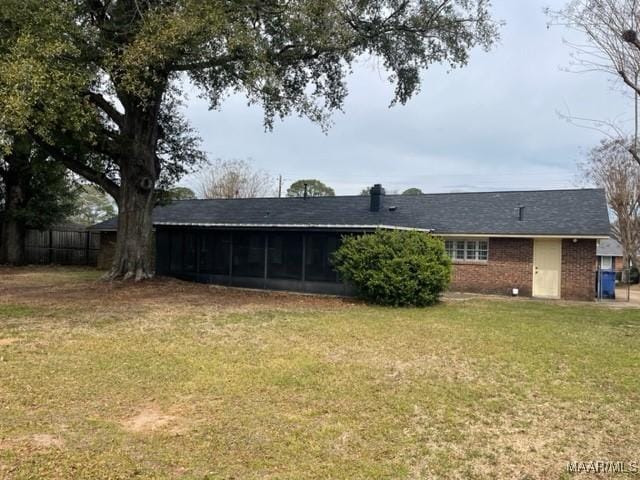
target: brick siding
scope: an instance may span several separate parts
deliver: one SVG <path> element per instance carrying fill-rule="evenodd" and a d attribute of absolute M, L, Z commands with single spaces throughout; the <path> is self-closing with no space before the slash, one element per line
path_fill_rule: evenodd
<path fill-rule="evenodd" d="M 450 291 L 511 295 L 511 288 L 518 288 L 520 296 L 531 296 L 533 277 L 533 239 L 491 238 L 489 242 L 489 260 L 485 263 L 454 263 Z M 576 244 L 570 239 L 562 241 L 561 292 L 562 299 L 583 300 L 593 300 L 595 288 L 594 261 L 596 257 L 596 240 L 579 240 Z"/>
<path fill-rule="evenodd" d="M 510 295 L 512 288 L 518 288 L 521 296 L 532 296 L 533 246 L 533 239 L 501 238 L 490 238 L 489 243 L 489 260 L 485 263 L 454 263 L 450 290 L 464 292 L 497 294 Z"/>
<path fill-rule="evenodd" d="M 594 259 L 596 256 L 596 240 L 579 240 L 575 243 L 570 239 L 564 239 L 562 242 L 562 267 L 561 284 L 562 298 L 576 300 L 594 300 L 595 294 L 595 278 Z"/>

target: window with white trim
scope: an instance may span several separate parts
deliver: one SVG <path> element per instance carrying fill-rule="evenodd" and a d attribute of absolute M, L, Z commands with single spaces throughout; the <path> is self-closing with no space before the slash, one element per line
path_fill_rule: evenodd
<path fill-rule="evenodd" d="M 445 248 L 446 252 L 452 260 L 457 261 L 484 262 L 488 260 L 488 240 L 482 239 L 480 240 L 445 240 Z"/>
<path fill-rule="evenodd" d="M 612 270 L 613 268 L 613 257 L 611 256 L 601 256 L 601 263 L 600 268 L 603 270 Z"/>

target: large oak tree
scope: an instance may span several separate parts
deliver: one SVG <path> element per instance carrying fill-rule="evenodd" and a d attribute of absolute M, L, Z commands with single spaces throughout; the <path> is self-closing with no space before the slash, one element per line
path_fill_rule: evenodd
<path fill-rule="evenodd" d="M 27 229 L 47 229 L 53 224 L 63 220 L 75 210 L 75 187 L 65 167 L 51 158 L 26 135 L 21 135 L 11 138 L 11 152 L 0 152 L 0 263 L 19 265 L 25 262 L 25 237 Z"/>
<path fill-rule="evenodd" d="M 28 132 L 66 166 L 104 189 L 116 199 L 119 209 L 118 243 L 111 277 L 147 278 L 154 268 L 147 264 L 154 191 L 163 175 L 175 176 L 198 152 L 196 139 L 177 114 L 175 103 L 187 82 L 194 85 L 214 109 L 220 109 L 226 96 L 239 92 L 264 109 L 266 128 L 271 128 L 275 119 L 298 113 L 326 126 L 329 113 L 342 108 L 347 91 L 345 80 L 354 62 L 363 55 L 378 58 L 395 86 L 395 102 L 405 103 L 420 87 L 420 71 L 437 62 L 456 67 L 465 65 L 474 46 L 489 48 L 496 38 L 496 26 L 488 12 L 489 0 L 52 0 L 3 0 L 0 26 L 9 34 L 0 44 L 0 121 L 11 128 Z"/>

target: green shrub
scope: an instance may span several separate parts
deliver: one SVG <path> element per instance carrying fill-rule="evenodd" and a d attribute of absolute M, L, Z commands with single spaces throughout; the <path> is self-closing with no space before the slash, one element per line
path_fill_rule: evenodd
<path fill-rule="evenodd" d="M 451 271 L 451 262 L 445 250 L 443 241 L 423 232 L 379 230 L 372 234 L 345 237 L 341 246 L 334 254 L 333 259 L 334 266 L 343 278 L 355 286 L 362 297 L 372 302 L 384 305 L 401 306 L 427 306 L 436 303 L 440 295 L 448 287 Z"/>

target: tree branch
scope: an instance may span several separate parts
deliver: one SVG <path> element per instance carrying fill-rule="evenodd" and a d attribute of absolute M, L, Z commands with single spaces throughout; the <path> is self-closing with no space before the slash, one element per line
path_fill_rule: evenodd
<path fill-rule="evenodd" d="M 32 138 L 51 156 L 64 164 L 68 169 L 94 183 L 98 185 L 102 188 L 118 202 L 119 202 L 120 187 L 112 180 L 102 173 L 92 168 L 76 158 L 67 154 L 61 149 L 42 141 L 37 136 L 32 134 Z"/>
<path fill-rule="evenodd" d="M 124 115 L 121 113 L 109 102 L 100 94 L 94 92 L 88 91 L 86 94 L 89 99 L 92 103 L 103 111 L 118 127 L 123 128 L 124 124 Z"/>
<path fill-rule="evenodd" d="M 244 56 L 236 53 L 232 55 L 225 55 L 211 59 L 181 64 L 174 64 L 169 66 L 168 69 L 173 72 L 189 71 L 194 70 L 199 70 L 221 66 L 234 61 L 239 61 L 245 58 Z"/>
<path fill-rule="evenodd" d="M 628 149 L 629 152 L 633 158 L 638 164 L 640 167 L 640 155 L 636 149 L 635 146 L 632 147 Z"/>
<path fill-rule="evenodd" d="M 626 85 L 627 85 L 634 90 L 636 94 L 640 94 L 640 89 L 628 76 L 625 71 L 620 69 L 618 73 Z"/>

